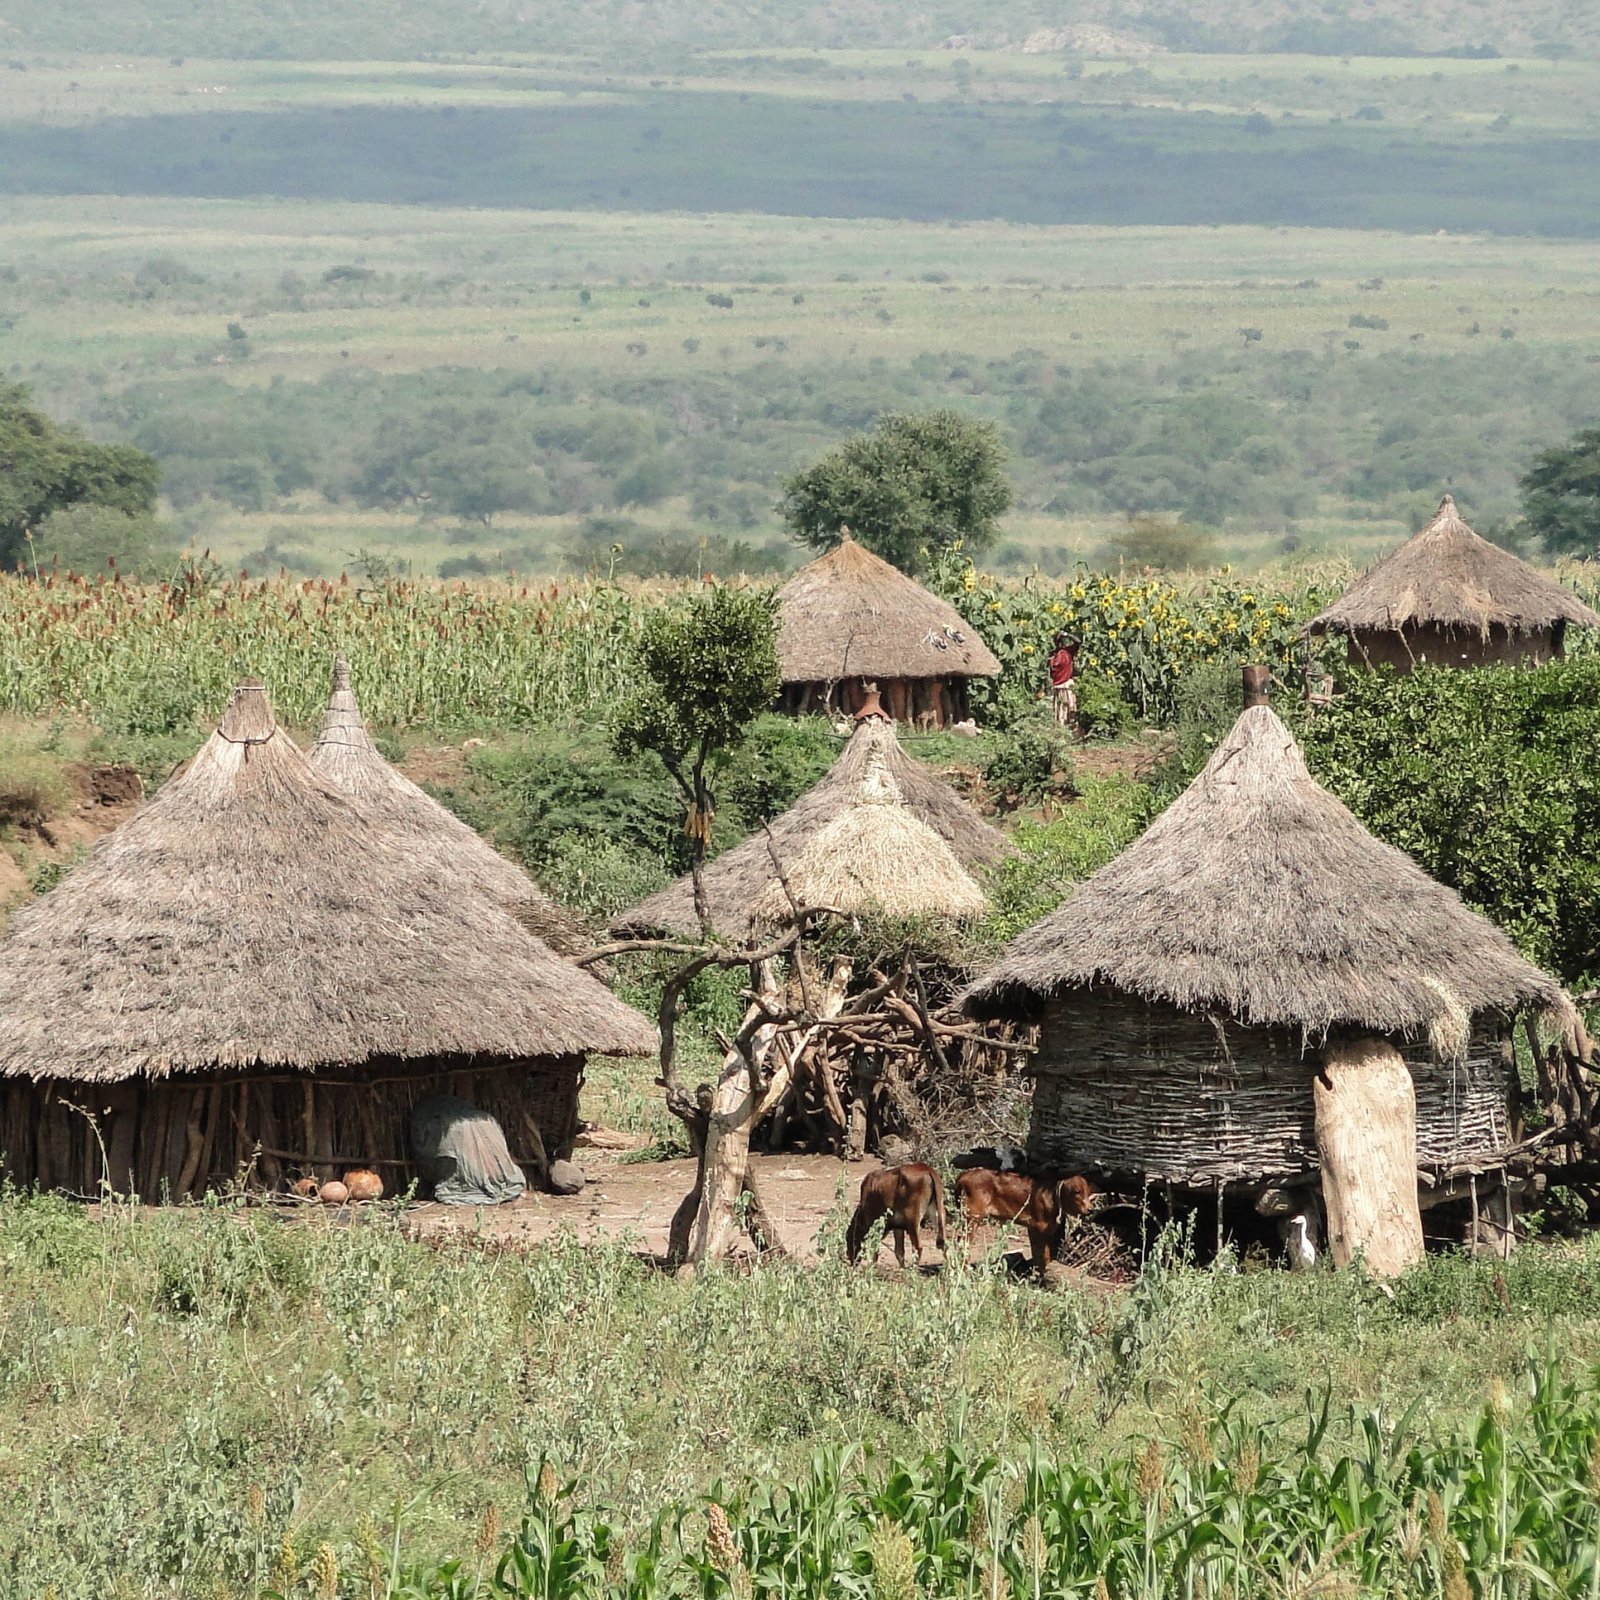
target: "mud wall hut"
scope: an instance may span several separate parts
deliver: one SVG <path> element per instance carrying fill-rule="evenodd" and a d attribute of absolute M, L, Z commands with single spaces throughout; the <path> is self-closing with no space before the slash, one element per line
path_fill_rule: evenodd
<path fill-rule="evenodd" d="M 1306 635 L 1344 634 L 1351 666 L 1389 666 L 1406 673 L 1416 666 L 1473 667 L 1496 664 L 1539 665 L 1564 654 L 1566 628 L 1600 626 L 1600 618 L 1568 589 L 1477 534 L 1464 521 L 1449 494 L 1425 528 L 1358 579 L 1339 599 L 1306 624 Z"/>
<path fill-rule="evenodd" d="M 1514 1080 L 1501 1046 L 1514 1016 L 1531 1007 L 1576 1035 L 1576 1014 L 1558 984 L 1519 955 L 1506 936 L 1400 852 L 1374 838 L 1342 804 L 1313 781 L 1293 736 L 1268 705 L 1248 706 L 1195 781 L 1133 845 L 1075 889 L 1055 912 L 1022 934 L 962 998 L 969 1013 L 1037 1021 L 1041 1026 L 1030 1142 L 1033 1161 L 1101 1174 L 1119 1184 L 1211 1191 L 1325 1179 L 1324 1089 L 1334 1065 L 1375 1043 L 1415 1106 L 1406 1158 L 1431 1180 L 1495 1168 L 1510 1139 Z"/>
<path fill-rule="evenodd" d="M 936 729 L 969 716 L 969 680 L 1000 673 L 1000 663 L 971 626 L 950 606 L 844 533 L 837 547 L 800 570 L 778 591 L 778 648 L 782 680 L 781 708 L 793 714 L 815 712 L 855 714 L 866 703 L 868 686 L 875 683 L 890 717 L 899 722 Z"/>
<path fill-rule="evenodd" d="M 463 892 L 428 850 L 407 848 L 318 775 L 274 718 L 263 686 L 241 683 L 216 731 L 189 764 L 49 894 L 18 912 L 0 949 L 0 1173 L 12 1181 L 95 1195 L 103 1183 L 148 1197 L 189 1195 L 241 1178 L 276 1188 L 303 1174 L 326 1179 L 348 1166 L 374 1166 L 393 1192 L 415 1176 L 406 1132 L 411 1107 L 425 1095 L 450 1092 L 494 1114 L 531 1175 L 570 1149 L 584 1064 L 589 1053 L 646 1053 L 655 1047 L 655 1028 L 480 895 Z"/>

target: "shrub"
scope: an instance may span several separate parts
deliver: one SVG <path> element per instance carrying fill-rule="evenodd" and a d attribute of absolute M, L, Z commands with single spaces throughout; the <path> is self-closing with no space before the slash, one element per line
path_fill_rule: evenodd
<path fill-rule="evenodd" d="M 1053 789 L 1064 786 L 1070 791 L 1070 777 L 1064 785 L 1058 785 L 1058 774 L 1071 774 L 1070 739 L 1068 733 L 1054 721 L 1053 708 L 1034 707 L 1030 715 L 1012 720 L 1005 730 L 991 737 L 980 767 L 986 787 L 1000 809 L 1009 810 L 1040 802 Z"/>
<path fill-rule="evenodd" d="M 1509 933 L 1526 955 L 1574 986 L 1600 973 L 1600 772 L 1591 756 L 1600 738 L 1600 657 L 1555 662 L 1535 672 L 1509 667 L 1459 671 L 1431 668 L 1399 676 L 1388 670 L 1350 672 L 1331 711 L 1305 721 L 1300 735 L 1311 770 L 1379 836 L 1403 850 Z"/>
<path fill-rule="evenodd" d="M 540 884 L 555 898 L 596 922 L 603 923 L 666 884 L 669 874 L 659 861 L 619 841 L 574 833 L 562 833 L 549 845 L 539 869 Z"/>
<path fill-rule="evenodd" d="M 829 770 L 840 746 L 825 717 L 792 718 L 765 714 L 753 724 L 742 745 L 732 754 L 718 788 L 721 805 L 736 817 L 743 832 L 749 832 L 789 808 Z"/>
<path fill-rule="evenodd" d="M 1125 776 L 1081 777 L 1079 799 L 1057 818 L 1045 823 L 1024 820 L 1011 836 L 1015 852 L 1002 863 L 991 882 L 990 896 L 993 910 L 987 927 L 998 938 L 1008 938 L 1053 911 L 1074 885 L 1105 864 L 1135 839 L 1156 813 L 1151 789 Z"/>
<path fill-rule="evenodd" d="M 1079 728 L 1085 738 L 1097 740 L 1113 739 L 1131 731 L 1136 721 L 1134 710 L 1125 700 L 1114 681 L 1104 675 L 1087 675 L 1076 678 L 1077 718 Z"/>

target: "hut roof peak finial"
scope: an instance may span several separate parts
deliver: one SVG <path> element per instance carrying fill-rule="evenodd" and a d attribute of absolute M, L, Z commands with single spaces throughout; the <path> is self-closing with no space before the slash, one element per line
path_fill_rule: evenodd
<path fill-rule="evenodd" d="M 332 687 L 334 692 L 349 691 L 351 687 L 350 670 L 348 662 L 341 652 L 334 656 L 332 671 Z"/>
<path fill-rule="evenodd" d="M 274 716 L 264 682 L 258 679 L 246 678 L 239 682 L 218 726 L 218 732 L 225 741 L 237 744 L 263 743 L 271 739 L 277 730 Z"/>

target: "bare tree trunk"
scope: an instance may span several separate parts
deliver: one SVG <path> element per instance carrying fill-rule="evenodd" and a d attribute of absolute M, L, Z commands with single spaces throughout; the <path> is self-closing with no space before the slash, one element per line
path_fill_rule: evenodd
<path fill-rule="evenodd" d="M 722 1075 L 713 1091 L 697 1185 L 698 1196 L 681 1255 L 695 1266 L 721 1257 L 732 1244 L 739 1226 L 737 1210 L 741 1194 L 749 1192 L 747 1223 L 767 1248 L 777 1243 L 775 1231 L 762 1206 L 749 1172 L 750 1137 L 756 1123 L 787 1094 L 796 1062 L 813 1041 L 814 1029 L 801 1034 L 790 1051 L 782 1051 L 771 1079 L 758 1094 L 751 1074 L 772 1050 L 778 1023 L 769 1021 L 751 1030 L 750 1025 L 769 1012 L 779 993 L 769 964 L 762 964 L 759 993 L 768 1004 L 751 1006 L 740 1034 L 749 1041 L 742 1049 L 737 1042 L 724 1059 Z M 840 959 L 820 1003 L 823 1018 L 839 1015 L 853 969 L 849 961 Z M 681 1233 L 687 1198 L 673 1225 Z"/>
<path fill-rule="evenodd" d="M 689 1238 L 687 1260 L 696 1266 L 725 1254 L 736 1230 L 735 1207 L 748 1175 L 749 1141 L 756 1108 L 756 1093 L 752 1077 L 752 1063 L 758 1063 L 770 1048 L 777 1024 L 768 1022 L 756 1028 L 742 1048 L 737 1042 L 725 1056 L 721 1075 L 713 1090 L 700 1169 L 699 1199 Z M 763 964 L 760 975 L 761 995 L 771 1002 L 777 999 L 777 987 L 768 964 Z M 747 1014 L 741 1036 L 764 1010 L 757 1004 Z"/>

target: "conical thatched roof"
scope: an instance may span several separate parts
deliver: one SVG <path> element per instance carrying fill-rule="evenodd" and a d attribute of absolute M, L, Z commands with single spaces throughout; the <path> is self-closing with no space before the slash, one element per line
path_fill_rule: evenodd
<path fill-rule="evenodd" d="M 969 988 L 962 1001 L 978 1015 L 1029 1010 L 1062 991 L 1101 984 L 1186 1009 L 1216 1011 L 1245 1023 L 1294 1025 L 1315 1038 L 1342 1024 L 1386 1035 L 1430 1036 L 1443 1055 L 1460 1050 L 1472 1015 L 1537 1005 L 1571 1025 L 1576 1016 L 1559 985 L 1520 956 L 1506 936 L 1398 850 L 1374 838 L 1342 804 L 1313 781 L 1292 735 L 1269 706 L 1249 706 L 1195 781 L 1133 845 L 1079 886 L 1059 909 L 1014 940 L 996 967 Z"/>
<path fill-rule="evenodd" d="M 964 799 L 901 748 L 892 722 L 878 716 L 860 720 L 843 752 L 828 773 L 788 811 L 708 864 L 704 875 L 713 926 L 727 937 L 741 938 L 749 928 L 756 899 L 777 880 L 768 847 L 768 834 L 787 871 L 820 829 L 857 800 L 870 761 L 876 753 L 899 792 L 906 813 L 929 826 L 968 872 L 979 872 L 997 862 L 1008 850 L 1003 836 L 983 821 Z M 612 926 L 621 933 L 698 932 L 691 879 L 687 874 L 618 917 Z"/>
<path fill-rule="evenodd" d="M 355 803 L 374 823 L 391 832 L 404 846 L 427 853 L 444 873 L 458 883 L 463 893 L 479 893 L 512 912 L 523 925 L 563 955 L 589 949 L 593 943 L 580 923 L 552 901 L 521 869 L 497 853 L 483 838 L 386 761 L 368 735 L 350 684 L 348 665 L 341 656 L 335 660 L 332 693 L 320 733 L 308 756 L 312 768 Z"/>
<path fill-rule="evenodd" d="M 833 682 L 850 677 L 897 678 L 977 677 L 1000 673 L 1000 664 L 976 632 L 952 607 L 845 534 L 836 548 L 798 571 L 778 592 L 780 666 L 783 683 Z"/>
<path fill-rule="evenodd" d="M 987 904 L 983 893 L 949 845 L 933 829 L 905 807 L 899 787 L 888 771 L 881 747 L 869 752 L 865 773 L 855 797 L 811 835 L 792 863 L 783 863 L 789 889 L 774 879 L 758 898 L 752 911 L 757 921 L 780 923 L 791 913 L 790 892 L 802 906 L 827 906 L 849 914 L 878 912 L 896 916 L 936 915 L 954 917 L 981 915 Z"/>
<path fill-rule="evenodd" d="M 220 726 L 190 764 L 49 894 L 18 912 L 0 949 L 0 1076 L 105 1081 L 260 1065 L 306 1071 L 357 1066 L 374 1058 L 520 1057 L 587 1052 L 642 1053 L 654 1049 L 655 1029 L 594 979 L 563 961 L 482 896 L 463 895 L 432 858 L 368 822 L 350 801 L 317 776 L 273 716 L 263 686 L 248 680 L 237 690 Z"/>
<path fill-rule="evenodd" d="M 1493 625 L 1514 633 L 1526 633 L 1562 622 L 1580 626 L 1600 626 L 1600 617 L 1567 589 L 1507 551 L 1478 536 L 1461 517 L 1451 496 L 1445 495 L 1434 517 L 1422 530 L 1360 577 L 1336 602 L 1306 624 L 1306 633 L 1394 632 L 1408 627 L 1435 626 L 1487 635 Z"/>

